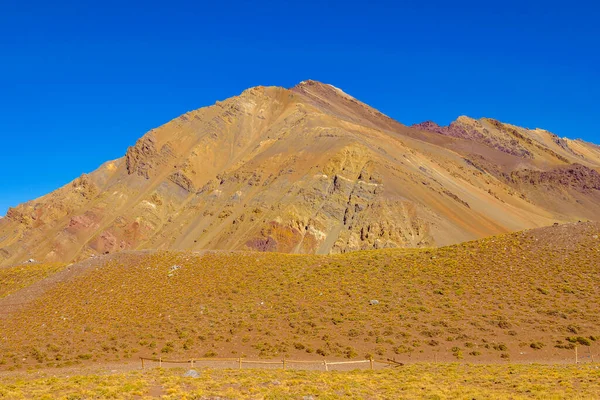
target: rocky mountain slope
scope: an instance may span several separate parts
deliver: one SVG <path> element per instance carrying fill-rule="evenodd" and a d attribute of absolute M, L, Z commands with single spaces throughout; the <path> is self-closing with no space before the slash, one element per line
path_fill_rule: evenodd
<path fill-rule="evenodd" d="M 463 116 L 445 128 L 430 122 L 406 127 L 330 85 L 308 80 L 293 88 L 259 87 L 248 89 L 240 95 L 185 114 L 147 133 L 119 159 L 105 163 L 100 168 L 41 198 L 12 208 L 0 222 L 0 265 L 11 265 L 32 258 L 49 262 L 68 262 L 125 250 L 156 249 L 203 249 L 248 250 L 325 254 L 377 248 L 441 246 L 501 233 L 569 221 L 596 219 L 600 214 L 600 147 L 578 140 L 563 139 L 545 130 L 521 128 L 489 119 L 476 120 Z"/>

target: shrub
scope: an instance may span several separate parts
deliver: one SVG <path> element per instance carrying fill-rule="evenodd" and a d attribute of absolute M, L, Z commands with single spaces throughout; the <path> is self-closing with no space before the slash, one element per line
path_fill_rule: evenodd
<path fill-rule="evenodd" d="M 580 329 L 580 327 L 576 325 L 569 325 L 565 328 L 570 332 L 575 334 L 579 333 Z"/>
<path fill-rule="evenodd" d="M 507 329 L 511 327 L 511 325 L 508 321 L 504 320 L 500 320 L 497 324 L 499 328 L 503 329 Z"/>
<path fill-rule="evenodd" d="M 393 350 L 395 354 L 400 354 L 407 353 L 412 351 L 412 349 L 404 345 L 399 345 L 401 346 L 394 347 Z"/>
<path fill-rule="evenodd" d="M 360 333 L 357 329 L 350 329 L 348 332 L 348 336 L 351 337 L 357 337 L 361 334 Z"/>
<path fill-rule="evenodd" d="M 568 343 L 564 344 L 560 341 L 557 341 L 557 342 L 554 347 L 561 349 L 567 349 L 571 350 L 575 348 L 575 344 L 573 343 Z"/>
<path fill-rule="evenodd" d="M 582 345 L 587 346 L 591 346 L 591 341 L 589 339 L 584 337 L 578 336 L 577 338 L 577 342 Z"/>
<path fill-rule="evenodd" d="M 162 353 L 170 353 L 174 351 L 174 346 L 172 342 L 167 342 L 163 348 L 161 350 Z"/>
<path fill-rule="evenodd" d="M 534 342 L 530 344 L 530 347 L 535 350 L 537 350 L 542 349 L 545 345 L 541 342 Z"/>
<path fill-rule="evenodd" d="M 591 341 L 587 338 L 580 336 L 576 337 L 567 337 L 566 339 L 567 341 L 575 344 L 577 343 L 582 345 L 589 346 L 591 345 Z"/>
<path fill-rule="evenodd" d="M 458 359 L 463 359 L 463 355 L 462 350 L 458 347 L 453 347 L 452 350 L 452 354 Z"/>
<path fill-rule="evenodd" d="M 33 348 L 30 353 L 33 358 L 40 363 L 44 362 L 46 359 L 46 354 L 40 350 L 36 348 Z"/>
<path fill-rule="evenodd" d="M 346 349 L 344 353 L 345 357 L 351 359 L 349 358 L 354 358 L 358 356 L 358 353 L 351 347 L 346 347 Z"/>

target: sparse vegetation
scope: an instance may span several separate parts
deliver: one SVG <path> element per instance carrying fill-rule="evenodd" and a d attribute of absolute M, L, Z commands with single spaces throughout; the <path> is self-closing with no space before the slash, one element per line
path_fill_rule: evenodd
<path fill-rule="evenodd" d="M 224 357 L 239 353 L 251 358 L 301 358 L 357 359 L 368 353 L 377 358 L 395 357 L 407 361 L 497 360 L 506 353 L 512 361 L 534 361 L 543 354 L 544 360 L 568 360 L 575 345 L 588 346 L 595 355 L 600 317 L 600 293 L 596 290 L 597 242 L 582 240 L 562 246 L 540 241 L 535 231 L 504 235 L 437 249 L 388 249 L 331 256 L 293 255 L 274 253 L 212 253 L 160 252 L 144 254 L 126 254 L 93 268 L 69 281 L 55 285 L 25 307 L 0 317 L 0 352 L 3 362 L 0 369 L 37 368 L 120 361 L 139 356 L 162 356 L 177 359 L 210 355 Z M 0 289 L 17 297 L 18 289 L 64 267 L 56 266 L 33 278 L 13 279 Z M 540 294 L 540 287 L 547 289 L 551 295 Z M 378 299 L 379 305 L 370 305 L 371 299 Z M 180 266 L 173 274 L 172 266 Z M 574 293 L 562 289 L 569 286 Z"/>
<path fill-rule="evenodd" d="M 576 336 L 578 337 L 567 337 L 566 340 L 571 343 L 576 344 L 580 344 L 586 346 L 591 346 L 591 340 L 587 338 L 580 336 Z"/>
<path fill-rule="evenodd" d="M 530 347 L 535 350 L 538 350 L 543 348 L 544 346 L 545 345 L 541 342 L 534 342 L 530 344 Z"/>
<path fill-rule="evenodd" d="M 5 297 L 35 282 L 45 278 L 65 268 L 67 264 L 59 263 L 51 263 L 47 264 L 41 263 L 36 263 L 32 264 L 25 264 L 12 267 L 0 268 L 0 299 Z"/>

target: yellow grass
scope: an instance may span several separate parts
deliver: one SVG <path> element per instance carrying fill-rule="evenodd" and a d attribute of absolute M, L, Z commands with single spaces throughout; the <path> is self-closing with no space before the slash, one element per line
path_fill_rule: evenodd
<path fill-rule="evenodd" d="M 0 268 L 0 299 L 23 288 L 31 284 L 63 269 L 66 264 L 61 263 L 39 264 L 27 264 L 10 267 Z"/>
<path fill-rule="evenodd" d="M 444 399 L 561 399 L 565 398 L 596 399 L 600 390 L 600 370 L 597 366 L 525 365 L 415 364 L 397 369 L 373 371 L 331 372 L 266 370 L 220 370 L 212 369 L 198 370 L 201 376 L 197 378 L 184 378 L 184 369 L 159 369 L 123 372 L 93 371 L 82 374 L 62 373 L 22 374 L 14 376 L 0 376 L 0 398 L 15 399 L 33 398 L 38 399 L 139 399 L 159 397 L 163 399 L 201 399 L 216 396 L 223 398 L 250 399 L 300 399 L 306 396 L 321 399 L 348 398 L 367 399 L 400 399 L 405 398 Z"/>

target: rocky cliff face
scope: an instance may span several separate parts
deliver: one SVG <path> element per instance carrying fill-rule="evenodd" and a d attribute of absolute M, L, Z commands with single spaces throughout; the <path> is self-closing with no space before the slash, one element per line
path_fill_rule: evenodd
<path fill-rule="evenodd" d="M 522 169 L 513 172 L 511 176 L 513 182 L 527 186 L 531 186 L 538 187 L 543 185 L 551 187 L 558 190 L 573 189 L 579 192 L 593 194 L 600 191 L 600 174 L 595 170 L 580 164 L 570 164 L 545 171 Z"/>
<path fill-rule="evenodd" d="M 339 253 L 365 249 L 443 245 L 508 231 L 600 216 L 599 147 L 584 142 L 562 139 L 546 131 L 524 129 L 489 119 L 460 118 L 445 128 L 430 122 L 407 127 L 332 86 L 309 80 L 291 89 L 261 86 L 244 91 L 241 95 L 183 115 L 147 133 L 118 160 L 108 162 L 95 171 L 43 197 L 11 209 L 0 222 L 0 264 L 11 264 L 31 258 L 50 261 L 78 260 L 98 254 L 134 249 L 210 249 L 276 251 L 295 253 Z"/>

